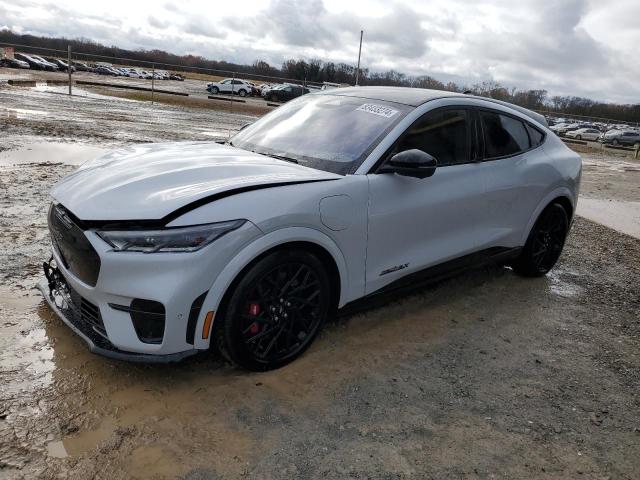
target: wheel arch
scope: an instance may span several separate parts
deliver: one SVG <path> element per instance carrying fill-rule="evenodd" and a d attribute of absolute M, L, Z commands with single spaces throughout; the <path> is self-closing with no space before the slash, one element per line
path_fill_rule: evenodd
<path fill-rule="evenodd" d="M 206 296 L 201 309 L 195 331 L 194 347 L 200 349 L 207 349 L 213 334 L 209 334 L 209 339 L 203 339 L 201 334 L 206 313 L 210 311 L 215 312 L 213 333 L 215 329 L 216 318 L 223 308 L 229 293 L 245 272 L 261 259 L 278 250 L 290 248 L 300 248 L 311 252 L 318 256 L 327 267 L 327 272 L 330 277 L 334 307 L 339 307 L 346 303 L 346 294 L 348 287 L 348 275 L 346 262 L 341 251 L 331 238 L 319 231 L 311 228 L 301 227 L 292 227 L 272 232 L 259 238 L 242 249 L 227 265 L 214 281 Z"/>
<path fill-rule="evenodd" d="M 550 205 L 554 203 L 560 204 L 564 209 L 566 213 L 570 224 L 571 224 L 575 211 L 576 205 L 576 201 L 568 188 L 564 187 L 554 190 L 545 196 L 534 211 L 529 220 L 521 241 L 521 245 L 524 245 L 535 223 L 542 212 Z"/>

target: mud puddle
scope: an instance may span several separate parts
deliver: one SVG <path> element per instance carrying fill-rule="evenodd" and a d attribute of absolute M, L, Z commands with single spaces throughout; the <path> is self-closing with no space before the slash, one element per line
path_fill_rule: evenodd
<path fill-rule="evenodd" d="M 578 202 L 577 214 L 583 217 L 595 222 L 613 229 L 617 231 L 640 239 L 640 201 L 604 200 L 605 199 L 587 198 L 581 197 Z"/>
<path fill-rule="evenodd" d="M 20 148 L 0 152 L 0 166 L 9 166 L 30 163 L 55 164 L 58 163 L 70 165 L 80 165 L 85 162 L 93 159 L 107 152 L 107 149 L 93 145 L 80 143 L 37 142 L 35 143 L 30 143 Z"/>
<path fill-rule="evenodd" d="M 64 95 L 68 95 L 68 86 L 42 84 L 32 88 L 33 90 L 39 92 L 59 94 Z M 73 96 L 90 98 L 102 100 L 113 101 L 113 97 L 92 92 L 73 86 L 72 91 Z M 138 102 L 137 100 L 121 98 L 118 101 L 127 102 Z"/>

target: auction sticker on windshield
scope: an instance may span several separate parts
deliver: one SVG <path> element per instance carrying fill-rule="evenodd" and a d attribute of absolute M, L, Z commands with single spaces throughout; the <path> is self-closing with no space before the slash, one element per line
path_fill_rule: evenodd
<path fill-rule="evenodd" d="M 385 106 L 373 104 L 364 104 L 359 107 L 356 110 L 365 112 L 385 117 L 385 118 L 389 118 L 393 116 L 398 113 L 398 110 L 393 109 Z"/>

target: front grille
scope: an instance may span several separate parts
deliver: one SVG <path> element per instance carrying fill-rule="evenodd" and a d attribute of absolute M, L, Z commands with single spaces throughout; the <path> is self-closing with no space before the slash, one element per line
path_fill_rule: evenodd
<path fill-rule="evenodd" d="M 103 343 L 108 340 L 106 332 L 99 308 L 95 305 L 83 297 L 67 283 L 57 269 L 52 269 L 52 274 L 50 279 L 49 279 L 52 297 L 58 307 L 75 326 L 92 339 L 96 343 L 96 334 L 103 338 L 98 339 L 98 343 Z"/>
<path fill-rule="evenodd" d="M 96 251 L 86 237 L 83 230 L 76 223 L 72 214 L 61 205 L 52 204 L 48 216 L 48 222 L 53 244 L 65 267 L 83 282 L 94 287 L 98 278 L 100 267 L 100 259 Z"/>

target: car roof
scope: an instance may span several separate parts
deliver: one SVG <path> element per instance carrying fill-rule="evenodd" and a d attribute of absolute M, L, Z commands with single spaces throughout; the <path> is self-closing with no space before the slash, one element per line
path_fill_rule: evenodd
<path fill-rule="evenodd" d="M 522 107 L 506 102 L 494 99 L 461 93 L 447 91 L 406 87 L 370 86 L 363 87 L 348 87 L 336 89 L 323 90 L 312 93 L 315 95 L 324 95 L 345 96 L 378 100 L 402 104 L 413 107 L 417 107 L 431 100 L 442 98 L 462 97 L 463 98 L 473 98 L 495 103 L 513 109 L 533 119 L 544 126 L 549 126 L 543 115 L 537 113 Z"/>

